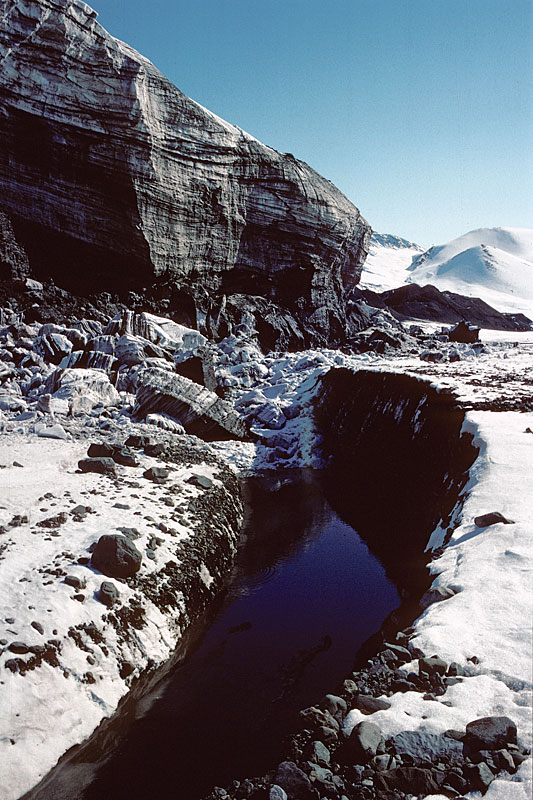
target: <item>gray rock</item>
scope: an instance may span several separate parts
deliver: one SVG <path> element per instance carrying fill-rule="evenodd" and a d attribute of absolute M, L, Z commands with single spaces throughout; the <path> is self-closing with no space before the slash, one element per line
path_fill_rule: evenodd
<path fill-rule="evenodd" d="M 330 752 L 323 742 L 318 740 L 316 740 L 309 743 L 304 752 L 304 756 L 310 761 L 321 766 L 325 767 L 329 766 L 331 758 Z"/>
<path fill-rule="evenodd" d="M 434 603 L 443 601 L 453 597 L 456 593 L 454 590 L 448 587 L 436 587 L 428 590 L 422 597 L 419 604 L 422 609 L 425 609 Z"/>
<path fill-rule="evenodd" d="M 141 567 L 142 556 L 130 539 L 122 535 L 113 534 L 100 537 L 92 554 L 91 563 L 94 568 L 111 577 L 124 578 L 134 575 Z"/>
<path fill-rule="evenodd" d="M 308 777 L 294 762 L 288 761 L 279 764 L 275 777 L 275 784 L 284 789 L 288 796 L 289 800 L 301 800 L 307 796 L 311 788 L 311 783 Z"/>
<path fill-rule="evenodd" d="M 111 606 L 119 600 L 120 594 L 118 590 L 114 584 L 108 581 L 103 581 L 101 584 L 97 594 L 97 599 L 105 605 L 109 607 Z"/>
<path fill-rule="evenodd" d="M 437 656 L 433 656 L 431 657 L 426 657 L 419 659 L 419 670 L 424 672 L 428 675 L 445 675 L 448 667 L 447 663 L 442 659 Z"/>
<path fill-rule="evenodd" d="M 64 580 L 65 583 L 70 586 L 77 589 L 82 589 L 86 587 L 86 579 L 75 575 L 67 575 Z"/>
<path fill-rule="evenodd" d="M 479 762 L 481 763 L 465 766 L 464 773 L 470 787 L 476 791 L 481 791 L 483 794 L 494 779 L 494 775 L 485 762 Z"/>
<path fill-rule="evenodd" d="M 491 512 L 486 514 L 478 516 L 474 519 L 474 524 L 478 527 L 486 527 L 500 523 L 507 524 L 513 524 L 513 521 L 506 518 L 499 512 Z"/>
<path fill-rule="evenodd" d="M 346 743 L 346 751 L 351 761 L 357 764 L 366 764 L 375 756 L 382 741 L 382 734 L 380 728 L 374 723 L 367 721 L 362 721 L 355 726 L 350 735 Z"/>
<path fill-rule="evenodd" d="M 188 480 L 188 484 L 189 483 L 200 488 L 207 489 L 212 488 L 214 482 L 210 478 L 204 475 L 198 474 L 192 474 Z"/>
<path fill-rule="evenodd" d="M 269 787 L 269 800 L 287 800 L 287 795 L 285 791 L 279 786 L 275 784 Z"/>
<path fill-rule="evenodd" d="M 315 733 L 316 737 L 326 745 L 335 745 L 338 740 L 338 732 L 333 729 L 333 728 L 322 725 L 316 729 Z"/>
<path fill-rule="evenodd" d="M 40 623 L 36 621 L 31 621 L 31 626 L 41 634 L 44 634 L 44 629 L 41 623 Z"/>
<path fill-rule="evenodd" d="M 340 719 L 347 714 L 347 704 L 345 700 L 337 696 L 328 693 L 321 702 L 321 706 L 332 714 L 335 718 Z"/>
<path fill-rule="evenodd" d="M 467 724 L 466 729 L 465 741 L 472 751 L 487 750 L 495 750 L 503 748 L 508 744 L 517 744 L 517 729 L 515 723 L 509 718 L 505 716 L 490 716 L 475 720 Z"/>
<path fill-rule="evenodd" d="M 391 743 L 395 753 L 401 755 L 408 755 L 417 760 L 427 760 L 435 763 L 443 758 L 453 764 L 460 764 L 464 762 L 462 742 L 446 736 L 441 736 L 423 731 L 405 731 L 394 736 Z"/>
<path fill-rule="evenodd" d="M 112 458 L 104 457 L 92 457 L 90 458 L 83 459 L 78 462 L 78 467 L 83 473 L 93 472 L 109 476 L 116 476 L 117 472 L 116 471 L 115 463 Z"/>
<path fill-rule="evenodd" d="M 417 767 L 402 767 L 377 773 L 374 783 L 376 790 L 381 791 L 391 791 L 398 790 L 424 796 L 439 793 L 439 783 L 436 779 L 436 773 L 431 770 Z"/>
<path fill-rule="evenodd" d="M 365 695 L 358 694 L 352 699 L 350 704 L 352 708 L 359 709 L 363 713 L 368 715 L 377 712 L 375 711 L 385 710 L 391 707 L 391 703 L 386 700 Z"/>
<path fill-rule="evenodd" d="M 408 649 L 399 645 L 389 643 L 385 643 L 385 647 L 393 653 L 396 658 L 396 660 L 402 663 L 406 663 L 411 661 L 412 657 Z"/>

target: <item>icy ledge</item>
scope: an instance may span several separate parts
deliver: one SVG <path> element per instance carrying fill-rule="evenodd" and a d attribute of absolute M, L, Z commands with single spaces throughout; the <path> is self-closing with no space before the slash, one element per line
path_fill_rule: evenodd
<path fill-rule="evenodd" d="M 498 412 L 468 412 L 463 430 L 473 434 L 480 453 L 471 470 L 461 522 L 455 529 L 443 553 L 431 563 L 431 572 L 435 577 L 432 586 L 452 589 L 456 593 L 447 600 L 430 605 L 415 624 L 412 644 L 428 655 L 435 653 L 448 662 L 457 662 L 469 674 L 435 700 L 423 700 L 422 694 L 411 691 L 386 697 L 391 707 L 367 717 L 354 708 L 343 723 L 347 734 L 360 722 L 371 719 L 387 738 L 408 730 L 440 735 L 449 729 L 464 730 L 466 724 L 474 719 L 491 715 L 507 716 L 515 721 L 521 743 L 531 749 L 531 598 L 533 497 L 530 488 L 533 460 L 532 413 Z M 513 776 L 498 777 L 491 784 L 485 796 L 488 800 L 529 800 L 532 792 L 530 757 Z M 483 528 L 474 525 L 473 518 L 494 510 L 500 510 L 514 524 L 498 524 Z M 418 670 L 417 660 L 401 668 L 407 673 Z M 432 544 L 438 544 L 438 533 Z M 476 664 L 468 660 L 475 656 Z M 432 795 L 433 800 L 444 795 Z"/>

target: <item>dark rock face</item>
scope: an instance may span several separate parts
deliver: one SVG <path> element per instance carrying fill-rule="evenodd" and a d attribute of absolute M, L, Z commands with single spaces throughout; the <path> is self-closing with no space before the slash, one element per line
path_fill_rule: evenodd
<path fill-rule="evenodd" d="M 109 577 L 124 578 L 132 576 L 139 570 L 142 558 L 141 554 L 130 540 L 125 536 L 113 534 L 101 536 L 92 555 L 91 562 L 92 566 Z"/>
<path fill-rule="evenodd" d="M 533 322 L 522 314 L 501 313 L 479 298 L 473 298 L 446 291 L 442 292 L 434 286 L 428 284 L 422 287 L 416 284 L 409 284 L 395 289 L 380 293 L 362 290 L 361 294 L 370 305 L 387 309 L 400 320 L 412 318 L 446 323 L 459 323 L 464 320 L 481 327 L 498 330 L 528 331 L 532 329 Z"/>
<path fill-rule="evenodd" d="M 0 68 L 0 183 L 2 202 L 36 276 L 51 277 L 63 287 L 81 294 L 99 290 L 143 293 L 144 288 L 156 286 L 178 318 L 197 317 L 207 329 L 229 319 L 224 298 L 258 296 L 278 308 L 282 324 L 295 319 L 299 335 L 326 342 L 344 333 L 346 318 L 345 294 L 358 282 L 371 231 L 358 211 L 333 185 L 290 154 L 280 154 L 212 114 L 180 92 L 149 61 L 108 34 L 96 21 L 97 14 L 79 0 L 0 0 L 0 46 L 5 55 Z"/>
<path fill-rule="evenodd" d="M 517 744 L 517 729 L 515 723 L 507 717 L 503 716 L 492 716 L 475 720 L 467 724 L 465 740 L 472 751 L 489 750 L 504 748 L 508 743 Z"/>

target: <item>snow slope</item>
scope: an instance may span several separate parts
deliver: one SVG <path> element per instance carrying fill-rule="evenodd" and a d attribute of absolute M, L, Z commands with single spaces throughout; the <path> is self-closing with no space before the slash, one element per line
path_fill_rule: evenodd
<path fill-rule="evenodd" d="M 378 292 L 396 288 L 402 285 L 407 281 L 408 275 L 407 270 L 413 260 L 424 252 L 422 247 L 403 238 L 388 234 L 373 233 L 367 258 L 364 265 L 359 285 L 360 289 L 368 289 Z"/>
<path fill-rule="evenodd" d="M 407 270 L 406 281 L 420 285 L 431 284 L 442 290 L 450 291 L 469 296 L 479 297 L 500 311 L 525 313 L 529 317 L 533 317 L 533 229 L 517 228 L 493 228 L 472 231 L 444 245 L 436 246 L 417 256 Z"/>

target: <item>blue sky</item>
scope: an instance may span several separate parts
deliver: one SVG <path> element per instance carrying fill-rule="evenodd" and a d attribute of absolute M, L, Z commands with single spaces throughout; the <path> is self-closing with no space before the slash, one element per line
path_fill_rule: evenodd
<path fill-rule="evenodd" d="M 266 0 L 100 0 L 92 0 L 102 26 L 143 53 L 186 94 L 278 150 L 295 154 L 337 185 L 357 205 L 376 231 L 395 233 L 426 246 L 441 243 L 477 227 L 512 226 L 533 228 L 533 0 Z"/>

